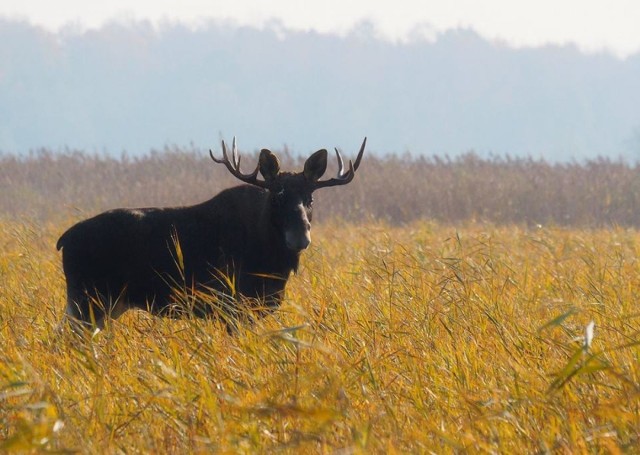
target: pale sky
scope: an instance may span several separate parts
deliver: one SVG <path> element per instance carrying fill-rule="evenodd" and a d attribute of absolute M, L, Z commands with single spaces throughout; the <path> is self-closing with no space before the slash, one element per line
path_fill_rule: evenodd
<path fill-rule="evenodd" d="M 438 33 L 455 27 L 471 27 L 486 38 L 503 40 L 514 46 L 536 46 L 551 43 L 561 44 L 575 43 L 583 50 L 591 52 L 606 49 L 621 57 L 640 51 L 640 0 L 542 0 L 528 1 L 506 0 L 423 0 L 326 0 L 319 2 L 294 0 L 124 0 L 0 0 L 0 16 L 13 19 L 26 19 L 33 23 L 55 30 L 70 23 L 79 28 L 95 28 L 107 21 L 115 19 L 138 20 L 147 19 L 157 23 L 167 20 L 176 20 L 197 26 L 210 19 L 231 20 L 238 24 L 262 26 L 278 19 L 286 28 L 345 34 L 356 24 L 363 21 L 372 22 L 381 37 L 402 40 L 418 35 L 432 38 Z"/>

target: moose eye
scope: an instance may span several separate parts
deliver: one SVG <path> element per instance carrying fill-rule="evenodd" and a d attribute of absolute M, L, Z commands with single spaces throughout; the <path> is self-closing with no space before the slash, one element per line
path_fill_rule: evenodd
<path fill-rule="evenodd" d="M 272 200 L 275 205 L 280 206 L 284 205 L 286 198 L 285 190 L 284 189 L 280 189 L 278 190 L 273 192 L 273 196 Z"/>

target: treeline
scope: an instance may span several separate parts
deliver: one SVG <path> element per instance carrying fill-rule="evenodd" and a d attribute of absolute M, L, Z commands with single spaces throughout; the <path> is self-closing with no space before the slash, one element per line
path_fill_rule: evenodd
<path fill-rule="evenodd" d="M 484 159 L 470 153 L 457 158 L 419 157 L 391 155 L 380 157 L 366 154 L 355 180 L 345 187 L 325 189 L 317 192 L 314 216 L 320 221 L 335 217 L 354 222 L 375 219 L 397 224 L 423 219 L 454 223 L 472 220 L 506 224 L 552 225 L 586 227 L 597 227 L 613 225 L 640 227 L 640 168 L 636 165 L 604 158 L 580 163 L 553 164 L 538 160 L 502 157 Z M 0 155 L 0 218 L 28 218 L 43 222 L 85 217 L 113 207 L 165 206 L 191 204 L 208 199 L 222 189 L 239 183 L 222 166 L 214 164 L 203 150 L 167 149 L 136 158 L 124 155 L 118 158 L 75 152 L 58 153 L 42 150 L 23 157 Z M 280 155 L 283 169 L 302 169 L 303 160 L 283 151 Z M 244 153 L 243 168 L 247 172 L 256 160 L 256 154 Z M 327 174 L 337 172 L 333 160 Z"/>

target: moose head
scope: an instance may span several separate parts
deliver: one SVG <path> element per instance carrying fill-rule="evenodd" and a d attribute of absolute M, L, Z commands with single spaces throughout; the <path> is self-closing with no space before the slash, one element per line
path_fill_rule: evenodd
<path fill-rule="evenodd" d="M 222 143 L 222 159 L 217 159 L 210 149 L 210 157 L 217 163 L 224 164 L 232 175 L 244 182 L 268 190 L 270 194 L 269 206 L 272 222 L 281 234 L 288 249 L 298 252 L 307 248 L 311 240 L 310 233 L 313 204 L 313 192 L 321 188 L 346 184 L 352 181 L 361 161 L 366 145 L 365 137 L 354 164 L 350 159 L 348 170 L 345 171 L 344 162 L 339 150 L 335 148 L 338 165 L 338 171 L 336 177 L 324 180 L 320 180 L 326 171 L 328 155 L 326 148 L 316 151 L 305 162 L 303 172 L 280 172 L 280 163 L 275 154 L 268 149 L 262 149 L 255 170 L 247 175 L 240 172 L 240 158 L 234 137 L 230 157 L 224 140 Z M 259 173 L 263 177 L 262 181 L 258 177 Z"/>

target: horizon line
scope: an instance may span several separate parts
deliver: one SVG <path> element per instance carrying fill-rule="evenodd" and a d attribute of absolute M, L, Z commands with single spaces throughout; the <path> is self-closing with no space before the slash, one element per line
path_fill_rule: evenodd
<path fill-rule="evenodd" d="M 384 32 L 379 24 L 372 18 L 363 18 L 352 23 L 350 27 L 344 29 L 322 30 L 316 27 L 300 27 L 287 24 L 280 18 L 274 16 L 266 20 L 243 23 L 232 17 L 207 17 L 196 20 L 187 20 L 183 18 L 174 18 L 164 15 L 158 18 L 138 17 L 128 14 L 113 15 L 97 24 L 86 24 L 79 20 L 68 20 L 56 25 L 46 24 L 25 15 L 0 13 L 0 22 L 22 24 L 45 31 L 54 35 L 79 36 L 92 32 L 98 32 L 113 26 L 127 27 L 131 29 L 143 24 L 151 27 L 155 32 L 160 34 L 165 30 L 177 27 L 182 27 L 190 31 L 195 32 L 215 27 L 227 27 L 235 30 L 250 29 L 265 32 L 271 32 L 284 41 L 289 35 L 313 33 L 319 36 L 336 37 L 342 39 L 359 36 L 363 38 L 398 46 L 408 46 L 418 44 L 435 44 L 448 34 L 465 32 L 472 33 L 484 41 L 494 46 L 510 49 L 515 51 L 554 48 L 571 48 L 586 56 L 605 55 L 624 61 L 640 55 L 640 46 L 631 51 L 621 51 L 605 45 L 595 47 L 581 44 L 575 40 L 556 41 L 548 39 L 533 43 L 501 36 L 488 36 L 472 25 L 460 25 L 438 28 L 426 22 L 417 23 L 405 33 L 393 35 Z"/>

